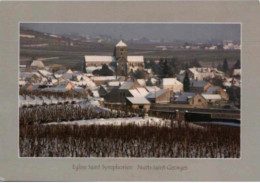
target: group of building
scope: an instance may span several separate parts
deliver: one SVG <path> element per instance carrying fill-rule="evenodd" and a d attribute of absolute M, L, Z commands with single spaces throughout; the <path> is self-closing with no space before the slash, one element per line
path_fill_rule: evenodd
<path fill-rule="evenodd" d="M 147 79 L 135 79 L 130 73 L 139 70 L 146 72 L 150 72 L 144 66 L 144 56 L 129 56 L 127 50 L 127 45 L 121 40 L 115 47 L 113 56 L 85 56 L 83 71 L 61 70 L 53 72 L 52 68 L 44 65 L 43 61 L 39 60 L 34 60 L 30 66 L 20 66 L 20 72 L 19 85 L 21 90 L 32 91 L 37 90 L 55 92 L 78 92 L 86 94 L 96 98 L 108 105 L 120 105 L 125 104 L 137 109 L 144 109 L 149 110 L 151 104 L 155 103 L 160 104 L 170 104 L 203 108 L 208 107 L 220 107 L 228 103 L 229 97 L 226 91 L 220 86 L 215 86 L 209 82 L 209 79 L 217 77 L 224 79 L 226 86 L 229 83 L 234 84 L 234 79 L 226 78 L 225 74 L 215 68 L 190 68 L 186 71 L 181 71 L 176 78 L 160 78 L 152 75 Z M 95 76 L 91 73 L 97 69 L 101 68 L 105 63 L 114 72 L 114 76 Z M 184 92 L 183 79 L 187 71 L 190 78 L 190 88 L 188 92 Z M 240 74 L 238 69 L 235 74 Z M 240 88 L 240 82 L 236 83 Z"/>

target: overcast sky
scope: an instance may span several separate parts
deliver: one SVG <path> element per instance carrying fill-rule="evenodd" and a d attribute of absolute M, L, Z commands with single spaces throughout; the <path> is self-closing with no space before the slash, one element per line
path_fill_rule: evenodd
<path fill-rule="evenodd" d="M 240 41 L 240 24 L 193 24 L 155 23 L 90 23 L 22 23 L 21 26 L 24 27 L 39 31 L 57 34 L 70 33 L 74 33 L 94 35 L 111 35 L 113 38 L 120 39 L 120 34 L 124 40 L 125 39 L 139 38 L 144 37 L 152 39 L 157 39 L 180 40 L 185 40 L 189 41 L 198 40 L 210 40 L 214 39 L 221 40 L 233 40 Z"/>

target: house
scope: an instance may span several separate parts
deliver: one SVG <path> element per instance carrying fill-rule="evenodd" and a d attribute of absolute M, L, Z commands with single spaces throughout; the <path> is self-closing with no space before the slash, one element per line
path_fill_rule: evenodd
<path fill-rule="evenodd" d="M 72 83 L 66 80 L 62 81 L 59 81 L 56 86 L 48 88 L 43 89 L 46 91 L 50 91 L 63 92 L 69 91 L 74 89 L 75 87 Z"/>
<path fill-rule="evenodd" d="M 180 93 L 182 92 L 179 92 L 175 93 L 171 102 L 177 104 L 189 104 L 192 99 L 193 99 L 196 94 L 192 92 L 186 92 Z"/>
<path fill-rule="evenodd" d="M 241 69 L 234 69 L 233 72 L 233 76 L 241 76 Z"/>
<path fill-rule="evenodd" d="M 208 106 L 208 102 L 207 101 L 202 95 L 198 94 L 197 94 L 192 98 L 194 99 L 190 100 L 190 104 L 192 107 L 199 108 L 206 108 Z"/>
<path fill-rule="evenodd" d="M 20 63 L 19 68 L 20 72 L 25 72 L 26 70 L 26 65 L 21 65 Z"/>
<path fill-rule="evenodd" d="M 147 111 L 150 109 L 150 102 L 144 97 L 126 97 L 126 104 L 127 106 L 131 106 L 134 109 L 143 109 Z"/>
<path fill-rule="evenodd" d="M 219 94 L 223 100 L 228 100 L 229 98 L 229 97 L 226 91 L 220 87 L 218 86 L 210 86 L 205 92 L 205 94 Z"/>
<path fill-rule="evenodd" d="M 19 82 L 19 87 L 23 87 L 22 86 L 26 85 L 26 81 L 22 80 L 24 79 L 19 78 L 18 84 Z"/>
<path fill-rule="evenodd" d="M 33 60 L 30 66 L 32 67 L 30 68 L 37 69 L 43 69 L 44 67 L 44 65 L 42 61 L 40 60 Z"/>
<path fill-rule="evenodd" d="M 126 101 L 126 97 L 133 97 L 133 92 L 130 92 L 134 89 L 143 87 L 136 81 L 128 80 L 129 81 L 125 81 L 121 86 L 113 88 L 105 97 L 105 101 L 107 102 L 114 103 L 125 103 Z"/>
<path fill-rule="evenodd" d="M 221 71 L 220 72 L 217 68 L 213 68 L 209 67 L 208 68 L 204 67 L 193 67 L 188 69 L 188 73 L 189 77 L 191 77 L 193 80 L 197 80 L 201 81 L 207 79 L 215 78 L 216 77 L 222 78 L 226 75 Z M 185 71 L 183 70 L 181 70 L 179 74 L 184 76 L 185 75 Z"/>
<path fill-rule="evenodd" d="M 111 81 L 120 81 L 124 80 L 124 77 L 110 76 L 95 76 L 91 77 L 91 78 L 96 85 L 102 85 L 107 83 Z"/>
<path fill-rule="evenodd" d="M 69 80 L 73 80 L 72 79 L 74 75 L 71 69 L 70 69 L 68 70 L 66 70 L 68 71 L 64 73 L 63 72 L 62 77 Z"/>
<path fill-rule="evenodd" d="M 111 91 L 110 87 L 109 87 L 105 85 L 101 85 L 99 88 L 99 92 L 98 90 L 99 94 L 100 97 L 104 97 Z"/>
<path fill-rule="evenodd" d="M 218 94 L 201 94 L 202 97 L 207 101 L 207 105 L 210 106 L 220 106 L 221 104 L 221 99 L 222 99 L 220 95 Z"/>
<path fill-rule="evenodd" d="M 151 103 L 159 103 L 163 104 L 171 102 L 170 101 L 171 94 L 169 90 L 165 89 L 161 89 L 157 91 L 150 92 L 146 97 Z"/>
<path fill-rule="evenodd" d="M 39 87 L 39 85 L 35 84 L 37 85 L 30 84 L 32 83 L 28 83 L 24 85 L 21 89 L 26 91 L 30 91 L 37 90 Z"/>
<path fill-rule="evenodd" d="M 198 93 L 202 93 L 206 91 L 211 85 L 209 82 L 203 81 L 191 80 L 190 83 L 190 92 Z"/>
<path fill-rule="evenodd" d="M 223 84 L 225 87 L 232 87 L 233 86 L 240 87 L 241 83 L 241 80 L 234 77 L 232 78 L 225 78 Z"/>
<path fill-rule="evenodd" d="M 168 90 L 172 93 L 177 92 L 182 92 L 183 90 L 183 84 L 175 78 L 164 78 L 162 79 L 161 88 L 164 89 Z"/>

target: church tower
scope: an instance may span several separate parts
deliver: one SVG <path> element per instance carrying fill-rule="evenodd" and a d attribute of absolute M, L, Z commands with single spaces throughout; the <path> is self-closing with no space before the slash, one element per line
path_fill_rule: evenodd
<path fill-rule="evenodd" d="M 114 56 L 116 60 L 116 72 L 117 76 L 123 76 L 127 77 L 128 73 L 128 69 L 127 54 L 127 46 L 122 40 L 118 42 L 115 47 L 114 52 Z"/>

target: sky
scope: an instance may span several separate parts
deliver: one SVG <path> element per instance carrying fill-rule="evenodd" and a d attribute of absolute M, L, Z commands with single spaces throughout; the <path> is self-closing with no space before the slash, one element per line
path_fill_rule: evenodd
<path fill-rule="evenodd" d="M 197 40 L 205 41 L 214 39 L 215 40 L 231 40 L 240 41 L 240 24 L 209 24 L 173 23 L 21 23 L 21 27 L 32 29 L 37 31 L 50 33 L 57 34 L 63 34 L 74 33 L 92 35 L 110 35 L 116 39 L 129 39 L 140 38 L 145 37 L 151 39 L 183 40 L 188 41 L 199 41 Z"/>

